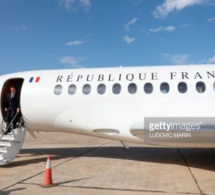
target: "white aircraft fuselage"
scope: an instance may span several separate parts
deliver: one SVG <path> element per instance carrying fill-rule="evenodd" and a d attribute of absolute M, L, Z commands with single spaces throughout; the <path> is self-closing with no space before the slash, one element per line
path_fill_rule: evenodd
<path fill-rule="evenodd" d="M 25 129 L 30 132 L 37 131 L 64 132 L 88 135 L 118 140 L 124 143 L 128 142 L 178 147 L 215 147 L 215 65 L 190 65 L 188 66 L 164 66 L 101 68 L 81 69 L 47 70 L 23 72 L 0 76 L 1 110 L 0 118 L 1 122 L 1 129 L 5 124 L 5 120 L 4 103 L 6 95 L 9 91 L 10 85 L 16 85 L 20 94 L 20 99 L 21 113 L 24 120 Z"/>

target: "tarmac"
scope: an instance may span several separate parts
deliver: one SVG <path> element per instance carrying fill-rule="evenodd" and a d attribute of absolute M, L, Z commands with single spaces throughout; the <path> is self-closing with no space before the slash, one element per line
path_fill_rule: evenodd
<path fill-rule="evenodd" d="M 215 194 L 215 149 L 199 149 L 154 147 L 128 143 L 129 149 L 124 148 L 121 143 L 117 141 L 86 136 L 63 133 L 41 133 L 37 135 L 37 139 L 32 138 L 28 132 L 26 138 L 23 148 L 17 158 L 10 164 L 6 166 L 0 167 L 0 195 L 38 195 L 42 194 L 49 195 L 72 195 L 110 195 L 114 194 L 119 195 L 151 195 L 210 194 Z M 45 188 L 41 187 L 44 177 L 47 155 L 51 155 L 52 177 L 55 187 Z"/>

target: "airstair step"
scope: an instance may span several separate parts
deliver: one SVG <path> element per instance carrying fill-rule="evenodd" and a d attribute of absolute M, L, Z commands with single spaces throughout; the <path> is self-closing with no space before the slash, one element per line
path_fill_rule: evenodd
<path fill-rule="evenodd" d="M 7 153 L 7 147 L 0 147 L 0 153 Z"/>
<path fill-rule="evenodd" d="M 0 165 L 7 165 L 8 164 L 8 160 L 3 159 L 1 160 L 0 161 Z"/>
<path fill-rule="evenodd" d="M 7 147 L 11 146 L 11 143 L 7 141 L 0 141 L 0 146 L 7 146 Z"/>
<path fill-rule="evenodd" d="M 2 135 L 4 136 L 0 139 L 3 140 L 10 141 L 14 140 L 14 135 L 12 134 L 8 134 L 6 135 Z"/>

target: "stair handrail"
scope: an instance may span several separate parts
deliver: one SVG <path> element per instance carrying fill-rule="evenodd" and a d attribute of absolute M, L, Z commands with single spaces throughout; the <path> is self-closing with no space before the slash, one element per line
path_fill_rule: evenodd
<path fill-rule="evenodd" d="M 19 112 L 16 112 L 15 116 L 13 118 L 9 124 L 6 129 L 6 133 L 7 132 L 13 122 L 16 118 Z M 15 127 L 14 126 L 14 128 L 15 128 Z"/>
<path fill-rule="evenodd" d="M 25 127 L 24 126 L 24 121 L 22 117 L 20 117 L 19 122 L 17 128 Z"/>

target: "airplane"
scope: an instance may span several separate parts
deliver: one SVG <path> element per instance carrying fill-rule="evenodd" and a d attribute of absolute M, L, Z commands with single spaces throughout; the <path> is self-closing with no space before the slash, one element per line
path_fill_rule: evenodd
<path fill-rule="evenodd" d="M 204 65 L 158 66 L 126 67 L 96 68 L 51 70 L 28 71 L 10 74 L 0 76 L 0 104 L 1 108 L 0 115 L 1 132 L 0 141 L 0 165 L 7 165 L 19 154 L 27 131 L 35 138 L 35 132 L 43 131 L 48 132 L 62 132 L 86 135 L 118 140 L 127 148 L 129 147 L 128 142 L 158 146 L 175 147 L 192 147 L 211 148 L 215 147 L 215 65 Z M 4 103 L 11 85 L 15 85 L 20 95 L 20 102 L 21 110 L 19 118 L 21 120 L 10 134 L 5 135 L 3 130 L 6 125 L 6 114 L 4 108 Z"/>

